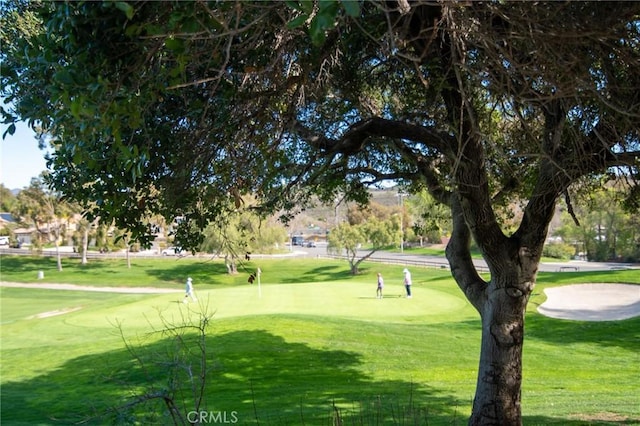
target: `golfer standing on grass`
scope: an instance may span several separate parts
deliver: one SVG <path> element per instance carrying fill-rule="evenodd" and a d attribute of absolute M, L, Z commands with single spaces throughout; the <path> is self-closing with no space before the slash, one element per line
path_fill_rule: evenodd
<path fill-rule="evenodd" d="M 404 277 L 404 285 L 406 290 L 407 298 L 411 298 L 412 297 L 411 292 L 411 288 L 412 282 L 411 275 L 408 269 L 405 268 L 403 271 Z"/>
<path fill-rule="evenodd" d="M 377 298 L 381 299 L 383 298 L 383 294 L 384 282 L 381 273 L 378 273 L 377 276 L 377 291 L 376 289 Z"/>
<path fill-rule="evenodd" d="M 186 284 L 186 293 L 184 299 L 183 298 L 183 303 L 188 303 L 188 299 L 189 297 L 194 301 L 192 302 L 197 302 L 197 300 L 194 294 L 193 289 L 192 278 L 188 277 Z"/>

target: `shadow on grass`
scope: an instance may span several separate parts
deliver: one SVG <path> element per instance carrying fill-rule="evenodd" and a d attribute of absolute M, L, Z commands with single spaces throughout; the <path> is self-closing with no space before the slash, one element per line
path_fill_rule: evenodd
<path fill-rule="evenodd" d="M 7 272 L 16 271 L 20 270 L 22 272 L 37 271 L 45 269 L 55 268 L 57 260 L 55 257 L 41 257 L 13 256 L 1 255 L 1 263 L 3 274 L 3 280 L 7 280 Z"/>
<path fill-rule="evenodd" d="M 332 265 L 322 266 L 314 268 L 310 268 L 298 277 L 292 277 L 289 282 L 319 281 L 319 282 L 328 281 L 334 281 L 345 280 L 353 278 L 346 263 L 343 265 Z"/>
<path fill-rule="evenodd" d="M 282 337 L 261 330 L 231 332 L 206 338 L 208 357 L 207 390 L 200 411 L 233 414 L 240 424 L 287 425 L 307 425 L 327 424 L 339 414 L 345 424 L 363 424 L 362 419 L 369 419 L 366 424 L 412 424 L 420 418 L 419 423 L 465 424 L 457 408 L 466 404 L 429 386 L 396 380 L 375 381 L 358 370 L 362 360 L 357 353 L 339 350 L 320 350 L 301 343 L 286 342 Z M 161 398 L 116 413 L 110 409 L 128 404 L 137 395 L 162 392 L 171 383 L 180 383 L 181 392 L 175 397 L 183 415 L 193 408 L 193 397 L 187 379 L 189 371 L 198 374 L 197 341 L 190 341 L 190 350 L 179 349 L 173 337 L 138 346 L 136 351 L 144 363 L 135 362 L 126 349 L 79 357 L 68 362 L 60 368 L 23 382 L 5 383 L 2 388 L 2 424 L 20 425 L 33 424 L 119 424 L 137 421 L 141 424 L 172 424 Z M 176 355 L 189 357 L 189 364 L 176 362 Z"/>
<path fill-rule="evenodd" d="M 315 348 L 303 343 L 290 342 L 275 334 L 262 330 L 240 330 L 206 337 L 207 359 L 207 390 L 200 410 L 217 415 L 224 413 L 237 424 L 264 425 L 309 425 L 332 424 L 338 412 L 343 425 L 403 425 L 407 424 L 458 425 L 466 424 L 464 414 L 470 404 L 425 383 L 415 383 L 399 380 L 375 380 L 361 371 L 363 360 L 357 352 Z M 91 425 L 118 424 L 172 424 L 163 401 L 159 398 L 115 412 L 112 408 L 125 406 L 139 396 L 147 393 L 161 394 L 172 382 L 181 384 L 175 398 L 182 413 L 188 413 L 193 407 L 193 396 L 187 379 L 188 373 L 199 374 L 198 342 L 194 335 L 186 335 L 185 346 L 178 345 L 175 336 L 152 341 L 131 342 L 143 363 L 134 361 L 132 354 L 124 348 L 112 351 L 78 357 L 67 362 L 59 368 L 24 381 L 4 383 L 2 387 L 0 423 L 14 426 L 31 425 L 64 425 L 80 423 Z M 524 419 L 525 425 L 633 425 L 638 419 L 582 420 L 531 416 Z M 528 323 L 536 339 L 555 335 L 559 324 L 551 325 L 542 317 Z M 608 327 L 616 324 L 600 324 L 600 331 L 589 338 L 619 332 Z M 582 341 L 571 327 L 591 324 L 567 323 L 567 332 L 577 341 Z M 621 338 L 631 337 L 640 324 L 636 321 Z"/>
<path fill-rule="evenodd" d="M 355 425 L 402 425 L 406 424 L 459 425 L 466 424 L 466 419 L 460 413 L 460 407 L 468 407 L 469 401 L 461 401 L 426 384 L 394 380 L 381 381 L 372 379 L 359 370 L 362 360 L 357 353 L 339 350 L 320 350 L 301 343 L 287 342 L 281 337 L 262 330 L 243 330 L 206 338 L 207 356 L 207 391 L 199 410 L 214 416 L 225 416 L 235 424 L 248 425 L 311 425 L 332 424 Z M 134 361 L 131 353 L 124 349 L 75 358 L 56 370 L 22 382 L 5 383 L 2 388 L 2 402 L 1 423 L 17 426 L 37 424 L 41 425 L 74 424 L 102 425 L 107 424 L 173 424 L 161 397 L 120 411 L 113 408 L 125 406 L 142 394 L 162 394 L 170 383 L 180 383 L 179 390 L 174 396 L 183 415 L 193 409 L 193 396 L 186 376 L 200 373 L 196 336 L 185 336 L 186 347 L 177 345 L 175 336 L 134 347 L 142 363 Z M 524 419 L 526 425 L 631 425 L 627 420 L 597 422 L 535 416 Z M 333 423 L 339 414 L 341 423 Z"/>
<path fill-rule="evenodd" d="M 249 276 L 256 271 L 258 267 L 257 263 L 244 261 L 237 264 L 238 273 L 230 276 L 223 262 L 204 261 L 200 262 L 180 262 L 181 259 L 171 259 L 166 262 L 174 262 L 171 268 L 163 269 L 148 268 L 145 272 L 161 281 L 168 282 L 183 282 L 188 277 L 192 277 L 196 285 L 242 285 L 247 284 Z M 301 262 L 297 264 L 289 264 L 283 269 L 277 270 L 278 284 L 304 283 L 310 281 L 330 281 L 347 279 L 351 277 L 347 268 L 334 265 L 321 266 L 313 268 L 306 264 Z M 263 269 L 263 276 L 268 276 L 271 271 Z"/>
<path fill-rule="evenodd" d="M 232 278 L 227 272 L 225 264 L 221 262 L 206 261 L 196 262 L 185 262 L 180 258 L 172 258 L 165 261 L 172 263 L 172 267 L 165 269 L 159 269 L 151 267 L 145 267 L 145 273 L 156 278 L 162 282 L 173 282 L 182 284 L 186 281 L 187 277 L 191 277 L 194 281 L 195 285 L 212 285 L 229 284 Z M 245 282 L 247 274 L 242 274 Z"/>

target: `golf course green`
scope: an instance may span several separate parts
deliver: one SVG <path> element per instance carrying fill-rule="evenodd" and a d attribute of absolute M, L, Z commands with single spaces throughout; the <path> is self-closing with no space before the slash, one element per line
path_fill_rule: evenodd
<path fill-rule="evenodd" d="M 1 421 L 2 425 L 135 424 L 173 424 L 172 409 L 191 421 L 197 417 L 202 423 L 266 425 L 402 425 L 406 424 L 463 425 L 470 413 L 475 384 L 480 340 L 479 318 L 446 270 L 413 267 L 413 299 L 404 298 L 401 265 L 365 264 L 361 274 L 351 277 L 347 262 L 316 259 L 263 259 L 244 264 L 239 275 L 228 276 L 221 261 L 209 259 L 135 259 L 129 269 L 123 260 L 93 260 L 83 267 L 77 259 L 65 259 L 61 273 L 56 270 L 55 259 L 31 257 L 1 256 L 2 281 L 25 287 L 1 287 Z M 637 271 L 609 271 L 605 273 L 573 273 L 541 274 L 528 309 L 524 359 L 523 406 L 524 424 L 595 425 L 640 424 L 640 317 L 622 321 L 590 322 L 559 320 L 541 316 L 534 308 L 545 300 L 544 287 L 586 282 L 620 282 L 640 284 Z M 198 302 L 183 303 L 186 276 L 192 276 Z M 385 277 L 384 299 L 376 299 L 376 272 Z M 46 282 L 84 286 L 69 290 L 42 288 Z M 248 283 L 246 278 L 259 267 L 262 271 L 260 282 Z M 123 289 L 138 288 L 140 293 L 117 292 Z M 176 290 L 157 294 L 152 289 Z M 39 270 L 46 278 L 37 280 Z"/>

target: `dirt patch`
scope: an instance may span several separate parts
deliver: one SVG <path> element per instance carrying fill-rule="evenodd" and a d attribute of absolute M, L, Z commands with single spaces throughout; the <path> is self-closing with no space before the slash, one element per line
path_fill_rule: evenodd
<path fill-rule="evenodd" d="M 548 299 L 538 307 L 538 312 L 546 316 L 554 318 L 587 321 L 609 321 L 629 319 L 640 315 L 640 285 L 624 284 L 578 284 L 544 289 Z"/>
<path fill-rule="evenodd" d="M 106 287 L 88 286 L 69 284 L 43 283 L 23 283 L 1 282 L 0 286 L 4 287 L 45 289 L 58 290 L 81 291 L 118 293 L 137 294 L 159 294 L 183 292 L 183 290 L 146 287 Z"/>
<path fill-rule="evenodd" d="M 67 308 L 45 312 L 30 316 L 26 319 L 41 319 L 56 316 L 65 314 L 77 311 L 81 309 L 82 309 L 81 305 L 80 307 Z"/>

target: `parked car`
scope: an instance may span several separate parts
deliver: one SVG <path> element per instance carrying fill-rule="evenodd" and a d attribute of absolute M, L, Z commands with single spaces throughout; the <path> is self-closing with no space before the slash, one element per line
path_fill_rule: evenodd
<path fill-rule="evenodd" d="M 178 247 L 170 246 L 163 250 L 162 250 L 161 254 L 164 256 L 183 256 L 182 251 L 182 249 Z"/>
<path fill-rule="evenodd" d="M 316 245 L 315 241 L 309 240 L 307 240 L 304 245 L 307 247 L 311 248 L 316 247 Z"/>
<path fill-rule="evenodd" d="M 9 245 L 10 241 L 8 236 L 0 236 L 0 245 Z"/>

